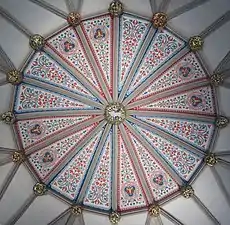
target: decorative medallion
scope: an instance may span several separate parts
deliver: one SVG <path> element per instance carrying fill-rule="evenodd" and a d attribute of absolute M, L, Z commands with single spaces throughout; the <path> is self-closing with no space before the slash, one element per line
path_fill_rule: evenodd
<path fill-rule="evenodd" d="M 203 45 L 204 42 L 200 36 L 195 36 L 190 38 L 188 43 L 191 50 L 194 51 L 198 51 L 202 49 Z"/>
<path fill-rule="evenodd" d="M 69 55 L 73 54 L 74 52 L 75 50 L 76 52 L 77 45 L 74 41 L 74 39 L 70 38 L 65 38 L 67 39 L 63 39 L 60 44 L 60 48 L 63 53 Z"/>
<path fill-rule="evenodd" d="M 75 215 L 79 215 L 82 214 L 82 208 L 79 206 L 73 206 L 71 209 L 71 213 Z"/>
<path fill-rule="evenodd" d="M 80 202 L 82 206 L 90 210 L 110 214 L 114 206 L 120 214 L 131 213 L 148 209 L 151 202 L 169 201 L 180 189 L 180 185 L 174 178 L 172 171 L 185 183 L 189 183 L 205 161 L 212 161 L 204 154 L 197 154 L 201 151 L 207 152 L 212 144 L 217 127 L 226 125 L 222 117 L 216 120 L 218 110 L 215 95 L 216 90 L 211 83 L 206 83 L 210 78 L 202 63 L 192 50 L 183 55 L 183 50 L 186 46 L 186 41 L 166 26 L 167 22 L 167 14 L 157 12 L 151 21 L 135 14 L 123 12 L 123 6 L 120 1 L 114 0 L 110 5 L 108 13 L 98 15 L 82 20 L 77 12 L 71 12 L 66 19 L 69 25 L 59 29 L 46 39 L 38 35 L 31 36 L 30 45 L 36 50 L 23 68 L 22 74 L 32 82 L 28 83 L 23 81 L 15 87 L 14 100 L 11 112 L 1 115 L 2 119 L 9 123 L 14 121 L 14 112 L 18 119 L 13 126 L 19 147 L 27 156 L 27 162 L 36 179 L 41 182 L 34 186 L 35 195 L 43 195 L 47 189 L 69 202 L 74 207 L 69 209 L 75 214 L 81 213 L 81 208 L 75 208 L 76 202 Z M 115 224 L 119 222 L 120 215 L 114 212 L 110 216 L 110 221 Z M 153 206 L 149 213 L 157 217 L 160 212 L 159 206 Z M 190 196 L 194 193 L 187 187 L 182 189 L 185 196 Z M 199 48 L 199 40 L 194 40 L 191 49 Z M 21 156 L 15 153 L 14 160 L 20 162 Z M 153 26 L 159 28 L 152 32 Z M 45 44 L 45 52 L 41 50 Z"/>
<path fill-rule="evenodd" d="M 121 123 L 125 120 L 126 116 L 126 110 L 124 106 L 120 103 L 116 102 L 117 103 L 112 103 L 106 106 L 104 116 L 105 116 L 105 120 L 109 123 L 115 125 L 117 125 Z"/>
<path fill-rule="evenodd" d="M 184 197 L 188 199 L 189 198 L 193 196 L 194 195 L 194 191 L 192 187 L 190 185 L 188 186 L 182 187 L 181 189 L 181 193 Z"/>
<path fill-rule="evenodd" d="M 111 2 L 108 10 L 112 16 L 116 17 L 121 15 L 123 12 L 123 4 L 118 0 L 114 0 L 112 3 Z"/>
<path fill-rule="evenodd" d="M 164 28 L 167 24 L 167 19 L 168 21 L 167 16 L 165 13 L 161 12 L 158 12 L 154 14 L 152 20 L 153 26 L 156 28 Z"/>
<path fill-rule="evenodd" d="M 21 83 L 23 79 L 23 76 L 21 72 L 17 70 L 14 69 L 14 70 L 9 71 L 7 74 L 7 81 L 13 85 L 17 85 Z"/>
<path fill-rule="evenodd" d="M 46 187 L 46 185 L 42 183 L 36 183 L 33 188 L 34 193 L 35 195 L 40 196 L 44 195 L 47 190 Z"/>
<path fill-rule="evenodd" d="M 93 41 L 97 43 L 101 43 L 106 41 L 108 38 L 108 31 L 107 27 L 103 25 L 101 25 L 93 27 L 90 33 L 90 36 Z"/>
<path fill-rule="evenodd" d="M 160 214 L 160 207 L 157 205 L 151 205 L 148 210 L 149 211 L 149 215 L 153 217 L 158 217 Z"/>
<path fill-rule="evenodd" d="M 217 87 L 217 86 L 221 86 L 219 85 L 223 84 L 224 80 L 224 78 L 222 74 L 218 73 L 214 73 L 210 78 L 211 84 Z"/>
<path fill-rule="evenodd" d="M 197 92 L 192 92 L 194 93 L 189 94 L 188 99 L 188 103 L 190 106 L 191 107 L 194 109 L 202 109 L 204 106 L 205 102 L 204 98 L 202 94 Z"/>
<path fill-rule="evenodd" d="M 120 221 L 120 217 L 121 218 L 119 213 L 117 212 L 113 212 L 109 215 L 109 219 L 112 224 L 116 224 Z"/>
<path fill-rule="evenodd" d="M 5 122 L 7 124 L 13 124 L 15 121 L 15 117 L 13 113 L 14 112 L 8 111 L 10 112 L 6 112 L 2 114 L 1 115 L 1 120 Z"/>
<path fill-rule="evenodd" d="M 68 14 L 67 21 L 70 25 L 75 27 L 81 23 L 81 15 L 79 13 L 75 12 L 71 12 Z"/>
<path fill-rule="evenodd" d="M 14 152 L 13 153 L 11 157 L 13 162 L 17 163 L 21 163 L 24 159 L 24 154 L 22 152 L 16 151 Z"/>
<path fill-rule="evenodd" d="M 43 49 L 41 48 L 43 48 L 45 44 L 45 40 L 42 36 L 38 34 L 34 34 L 34 35 L 30 37 L 30 39 L 29 43 L 32 49 L 36 50 L 34 51 L 39 51 Z"/>
<path fill-rule="evenodd" d="M 217 116 L 216 122 L 215 122 L 217 127 L 220 128 L 225 128 L 229 123 L 229 118 L 228 118 L 224 116 L 219 116 L 218 118 Z"/>
<path fill-rule="evenodd" d="M 209 153 L 205 158 L 205 162 L 207 165 L 212 167 L 213 166 L 217 163 L 217 158 L 214 153 Z"/>

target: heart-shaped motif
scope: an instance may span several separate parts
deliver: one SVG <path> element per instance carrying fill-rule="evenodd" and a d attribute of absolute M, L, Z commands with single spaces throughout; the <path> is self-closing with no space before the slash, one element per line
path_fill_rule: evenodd
<path fill-rule="evenodd" d="M 50 152 L 45 152 L 45 154 L 43 156 L 42 160 L 44 163 L 53 162 L 54 159 Z"/>
<path fill-rule="evenodd" d="M 164 181 L 163 176 L 162 174 L 159 174 L 153 177 L 153 182 L 161 186 L 164 184 L 164 183 L 163 179 Z"/>
<path fill-rule="evenodd" d="M 188 77 L 191 71 L 191 68 L 189 67 L 183 66 L 179 68 L 179 72 L 181 76 L 182 75 L 184 77 Z"/>
<path fill-rule="evenodd" d="M 127 196 L 132 197 L 134 195 L 135 187 L 136 186 L 130 185 L 128 186 L 126 186 L 124 190 L 125 190 L 125 192 L 129 195 Z"/>

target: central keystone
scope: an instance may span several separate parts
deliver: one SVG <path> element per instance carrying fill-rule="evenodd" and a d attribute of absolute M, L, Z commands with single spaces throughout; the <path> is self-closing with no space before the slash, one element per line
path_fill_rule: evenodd
<path fill-rule="evenodd" d="M 121 123 L 125 120 L 126 116 L 126 111 L 124 106 L 120 103 L 112 103 L 106 106 L 104 116 L 105 114 L 105 119 L 108 123 L 117 125 Z"/>

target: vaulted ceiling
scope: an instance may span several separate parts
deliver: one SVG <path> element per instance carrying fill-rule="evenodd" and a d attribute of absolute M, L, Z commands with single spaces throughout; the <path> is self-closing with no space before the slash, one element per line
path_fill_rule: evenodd
<path fill-rule="evenodd" d="M 198 224 L 207 225 L 214 224 L 229 225 L 230 197 L 230 128 L 228 124 L 230 116 L 230 72 L 230 0 L 128 0 L 122 1 L 125 13 L 115 16 L 112 11 L 108 12 L 111 0 L 0 0 L 0 113 L 1 117 L 0 126 L 0 225 L 47 225 L 85 225 L 110 224 L 129 225 L 180 224 L 191 225 Z M 77 14 L 72 19 L 68 16 L 73 10 L 81 14 L 81 24 L 74 24 Z M 165 15 L 168 19 L 166 27 L 156 22 L 164 23 Z M 163 12 L 161 20 L 156 20 L 158 12 Z M 199 38 L 195 43 L 191 37 Z M 39 34 L 36 40 L 34 34 Z"/>

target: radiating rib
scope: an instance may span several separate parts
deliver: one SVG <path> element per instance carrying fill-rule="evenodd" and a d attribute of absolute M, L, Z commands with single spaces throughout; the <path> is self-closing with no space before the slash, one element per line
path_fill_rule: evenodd
<path fill-rule="evenodd" d="M 12 161 L 11 157 L 5 157 L 7 158 L 0 159 L 0 167 L 12 162 Z"/>
<path fill-rule="evenodd" d="M 43 0 L 28 0 L 30 1 L 49 11 L 58 16 L 64 19 L 66 19 L 68 15 L 63 11 L 59 9 L 53 5 Z"/>
<path fill-rule="evenodd" d="M 121 93 L 119 94 L 118 101 L 122 103 L 128 90 L 131 84 L 132 80 L 136 73 L 136 72 L 142 61 L 142 57 L 146 54 L 145 53 L 149 46 L 153 38 L 153 37 L 156 33 L 155 34 L 156 30 L 152 27 L 151 27 L 148 33 L 140 50 L 139 51 L 139 57 L 136 57 L 132 65 L 132 67 L 128 74 L 124 84 L 122 88 Z M 132 95 L 133 97 L 133 94 Z"/>
<path fill-rule="evenodd" d="M 77 216 L 75 220 L 75 225 L 85 225 L 83 214 L 82 214 L 78 216 Z"/>
<path fill-rule="evenodd" d="M 167 211 L 162 208 L 161 209 L 161 214 L 166 218 L 176 225 L 184 225 L 184 224 L 171 214 Z"/>
<path fill-rule="evenodd" d="M 227 161 L 223 159 L 219 158 L 218 157 L 218 162 L 219 162 L 229 167 L 230 167 L 230 162 Z"/>
<path fill-rule="evenodd" d="M 180 176 L 175 172 L 171 168 L 162 158 L 157 155 L 155 151 L 152 151 L 152 152 L 157 159 L 158 159 L 162 166 L 163 164 L 164 166 L 171 176 L 177 181 L 178 185 L 182 185 L 184 183 Z M 152 145 L 148 143 L 148 141 L 143 138 L 130 124 L 131 123 L 129 123 L 125 121 L 124 124 L 131 132 L 132 133 L 139 138 L 143 146 L 147 149 L 153 149 Z"/>
<path fill-rule="evenodd" d="M 99 109 L 103 109 L 103 105 L 100 103 L 92 100 L 83 96 L 80 96 L 79 94 L 68 91 L 59 87 L 57 87 L 51 84 L 44 83 L 40 81 L 38 81 L 34 79 L 28 78 L 24 78 L 24 80 L 23 80 L 25 83 L 37 86 L 41 88 L 44 88 L 57 93 L 61 95 L 63 94 L 68 97 L 72 99 L 76 100 L 89 106 L 91 106 Z"/>
<path fill-rule="evenodd" d="M 46 147 L 47 146 L 52 144 L 59 140 L 60 140 L 75 132 L 77 132 L 84 128 L 92 125 L 93 124 L 98 122 L 99 123 L 105 117 L 101 116 L 97 116 L 99 117 L 95 117 L 83 122 L 77 126 L 72 126 L 71 128 L 69 127 L 65 129 L 62 129 L 62 132 L 57 135 L 53 136 L 51 136 L 29 148 L 27 148 L 26 154 L 29 155 L 41 149 Z"/>
<path fill-rule="evenodd" d="M 160 216 L 156 217 L 153 217 L 149 215 L 148 214 L 145 225 L 163 225 L 163 223 Z"/>
<path fill-rule="evenodd" d="M 11 60 L 10 59 L 7 55 L 6 53 L 1 46 L 0 44 L 0 71 L 2 68 L 2 72 L 3 70 L 6 74 L 9 70 L 15 69 L 15 67 Z"/>
<path fill-rule="evenodd" d="M 229 72 L 230 66 L 230 51 L 229 51 L 218 65 L 214 71 L 214 73 L 222 73 Z"/>
<path fill-rule="evenodd" d="M 11 154 L 16 151 L 18 150 L 2 147 L 0 147 L 0 154 Z"/>
<path fill-rule="evenodd" d="M 66 5 L 69 12 L 74 12 L 75 10 L 75 6 L 73 0 L 65 0 Z"/>
<path fill-rule="evenodd" d="M 0 86 L 2 86 L 8 83 L 8 80 L 7 82 L 6 77 L 4 78 L 5 77 L 1 78 L 0 79 Z M 0 70 L 1 72 L 1 68 Z"/>
<path fill-rule="evenodd" d="M 25 120 L 33 118 L 35 119 L 47 117 L 58 116 L 63 116 L 63 111 L 48 111 L 44 112 L 39 112 L 39 114 L 38 114 L 35 112 L 19 114 L 16 114 L 16 119 L 19 120 Z M 72 116 L 83 115 L 85 112 L 85 110 L 69 110 L 64 112 L 65 116 Z M 104 114 L 104 110 L 87 110 L 87 115 L 90 116 L 99 116 Z"/>
<path fill-rule="evenodd" d="M 161 136 L 163 136 L 167 138 L 167 140 L 171 140 L 188 149 L 192 151 L 193 153 L 198 154 L 201 156 L 204 156 L 205 154 L 202 150 L 193 147 L 181 140 L 176 137 L 174 137 L 166 132 L 157 128 L 157 127 L 152 126 L 152 125 L 145 122 L 132 117 L 129 117 L 128 120 L 133 123 L 137 124 L 138 126 L 142 127 L 147 130 L 154 130 L 155 133 Z"/>
<path fill-rule="evenodd" d="M 50 45 L 48 44 L 46 45 L 50 48 L 49 49 L 44 48 L 45 53 L 49 54 L 47 55 L 51 54 L 53 59 L 58 62 L 58 63 L 62 65 L 62 67 L 76 77 L 81 83 L 85 88 L 86 86 L 88 90 L 90 90 L 93 95 L 99 99 L 99 101 L 103 103 L 103 104 L 107 104 L 107 102 L 102 96 L 94 87 L 84 76 L 83 74 L 76 74 L 76 69 L 75 69 L 71 66 L 70 66 L 64 61 L 62 59 L 59 55 L 53 52 L 50 53 L 50 49 L 52 52 L 52 48 L 48 46 Z"/>
<path fill-rule="evenodd" d="M 117 166 L 118 158 L 118 126 L 113 126 L 113 158 L 113 162 L 112 160 L 113 166 L 112 171 L 118 171 L 118 164 Z M 118 200 L 117 195 L 117 191 L 112 191 L 112 210 L 117 211 L 117 204 Z M 118 186 L 118 180 L 116 172 L 112 173 L 112 190 L 116 190 Z"/>
<path fill-rule="evenodd" d="M 157 11 L 162 12 L 166 12 L 168 7 L 171 0 L 162 0 L 160 6 L 159 5 L 159 10 Z"/>
<path fill-rule="evenodd" d="M 82 7 L 83 3 L 83 0 L 79 0 L 75 0 L 75 3 L 77 1 L 77 3 L 74 4 L 75 8 L 76 13 L 77 12 L 81 12 Z"/>
<path fill-rule="evenodd" d="M 10 184 L 14 177 L 14 176 L 17 172 L 19 168 L 20 165 L 21 164 L 17 163 L 16 164 L 15 163 L 6 177 L 0 190 L 0 202 L 3 196 Z"/>
<path fill-rule="evenodd" d="M 220 225 L 221 225 L 220 223 L 216 218 L 211 212 L 204 204 L 195 194 L 193 197 L 193 198 L 198 205 L 203 211 L 215 224 Z"/>
<path fill-rule="evenodd" d="M 225 186 L 221 177 L 217 171 L 217 170 L 214 166 L 213 168 L 212 166 L 211 171 L 213 174 L 216 180 L 217 185 L 218 185 L 221 190 L 221 191 L 224 195 L 225 199 L 226 199 L 229 206 L 230 206 L 230 196 Z"/>
<path fill-rule="evenodd" d="M 70 208 L 67 209 L 63 212 L 50 222 L 46 225 L 55 225 L 57 223 L 63 218 L 70 212 Z"/>
<path fill-rule="evenodd" d="M 29 38 L 31 35 L 32 37 L 32 32 L 31 32 L 26 28 L 14 17 L 5 9 L 3 9 L 0 5 L 0 15 L 1 15 L 9 22 L 13 24 L 11 25 L 14 25 L 17 29 L 23 33 Z"/>
<path fill-rule="evenodd" d="M 72 152 L 70 152 L 66 158 L 57 166 L 53 172 L 48 178 L 48 180 L 46 180 L 46 183 L 52 182 L 51 181 L 61 170 L 69 161 L 69 158 L 72 158 L 78 152 L 74 151 Z M 88 141 L 88 137 L 91 137 L 97 134 L 98 134 L 98 132 L 102 130 L 103 126 L 107 123 L 104 121 L 103 121 L 99 123 L 96 128 L 93 129 L 87 136 L 87 138 L 84 138 L 84 140 L 76 145 L 75 148 L 76 149 L 80 150 L 81 149 L 86 145 L 89 140 Z"/>
<path fill-rule="evenodd" d="M 64 224 L 67 225 L 73 225 L 75 221 L 76 217 L 76 215 L 72 214 L 70 214 L 68 218 L 66 223 Z"/>
<path fill-rule="evenodd" d="M 149 203 L 150 202 L 152 201 L 152 195 L 148 185 L 145 179 L 144 180 L 145 176 L 144 173 L 141 169 L 138 162 L 138 159 L 131 145 L 130 146 L 131 141 L 126 132 L 123 124 L 120 124 L 119 127 L 119 129 L 121 133 L 122 139 L 123 139 L 129 153 L 131 159 L 132 159 L 134 167 L 135 167 L 135 171 L 136 171 L 141 181 L 142 187 L 143 185 L 143 190 L 145 190 L 145 193 Z"/>
<path fill-rule="evenodd" d="M 230 156 L 230 151 L 223 151 L 219 152 L 215 153 L 215 154 L 217 157 Z"/>
<path fill-rule="evenodd" d="M 199 34 L 199 36 L 203 39 L 205 38 L 213 32 L 218 29 L 230 20 L 230 10 L 228 11 L 222 16 L 212 23 L 212 24 Z"/>
<path fill-rule="evenodd" d="M 32 195 L 30 195 L 28 199 L 24 202 L 23 206 L 21 206 L 17 212 L 8 220 L 10 221 L 7 221 L 6 225 L 13 225 L 17 223 L 17 222 L 30 206 L 32 204 L 36 197 L 33 193 Z"/>
<path fill-rule="evenodd" d="M 171 90 L 165 91 L 163 91 L 157 94 L 151 96 L 145 97 L 147 98 L 140 99 L 128 104 L 126 108 L 129 109 L 137 107 L 141 105 L 146 105 L 161 99 L 166 98 L 178 93 L 182 93 L 188 90 L 193 90 L 191 89 L 196 88 L 204 86 L 209 84 L 211 82 L 208 80 L 204 80 L 197 83 L 193 82 L 195 83 L 185 85 L 180 87 L 176 87 Z"/>
<path fill-rule="evenodd" d="M 100 139 L 100 141 L 97 147 L 97 150 L 95 154 L 92 162 L 86 177 L 78 198 L 78 202 L 83 202 L 85 195 L 85 193 L 87 189 L 88 188 L 90 183 L 90 179 L 92 176 L 93 172 L 94 172 L 97 165 L 98 159 L 99 161 L 100 154 L 102 150 L 104 145 L 105 145 L 106 139 L 108 135 L 112 125 L 111 124 L 107 124 L 105 130 L 104 130 L 102 135 Z M 93 136 L 92 134 L 91 136 Z"/>
<path fill-rule="evenodd" d="M 149 0 L 150 6 L 151 6 L 152 14 L 156 13 L 157 11 L 157 7 L 156 0 Z"/>
<path fill-rule="evenodd" d="M 225 83 L 221 84 L 221 86 L 226 87 L 224 88 L 230 89 L 230 82 L 223 82 Z"/>
<path fill-rule="evenodd" d="M 153 111 L 137 110 L 128 110 L 128 114 L 130 115 L 137 116 L 156 116 L 164 116 L 168 117 L 177 118 L 179 117 L 183 119 L 183 118 L 188 119 L 201 119 L 202 121 L 209 122 L 213 122 L 215 121 L 215 117 L 207 117 L 204 115 L 187 114 L 183 114 L 179 112 L 167 112 L 157 111 L 151 112 Z"/>
<path fill-rule="evenodd" d="M 211 0 L 194 0 L 176 9 L 171 12 L 168 13 L 168 20 L 170 20 L 191 10 Z"/>

